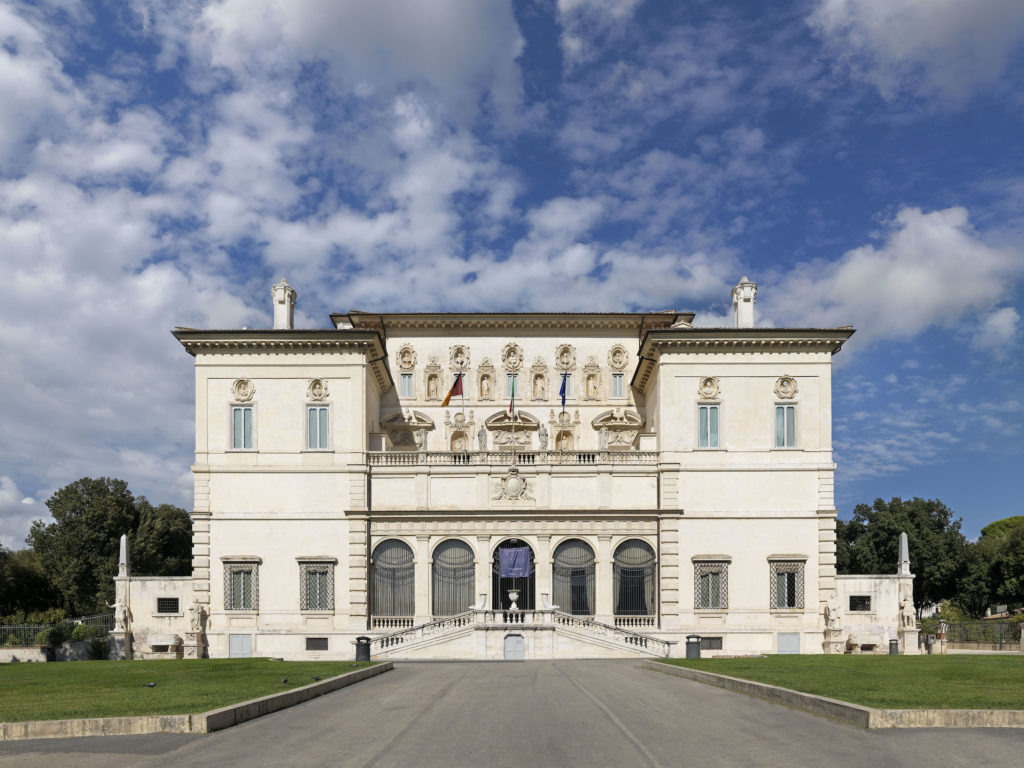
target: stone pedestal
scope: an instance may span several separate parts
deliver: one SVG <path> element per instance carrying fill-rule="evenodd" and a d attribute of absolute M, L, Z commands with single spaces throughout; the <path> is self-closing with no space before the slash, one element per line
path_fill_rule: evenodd
<path fill-rule="evenodd" d="M 919 630 L 916 628 L 902 628 L 898 630 L 899 648 L 901 654 L 910 655 L 916 655 L 920 654 L 918 640 Z"/>
<path fill-rule="evenodd" d="M 204 632 L 190 632 L 185 632 L 185 641 L 183 647 L 183 658 L 188 659 L 193 659 L 206 658 L 207 654 L 206 649 L 206 640 Z"/>
<path fill-rule="evenodd" d="M 846 642 L 841 629 L 826 629 L 824 632 L 823 650 L 825 654 L 841 654 L 845 652 L 845 648 Z"/>
<path fill-rule="evenodd" d="M 108 641 L 108 658 L 111 660 L 132 660 L 134 657 L 132 643 L 132 633 L 129 631 L 123 631 L 113 630 L 109 632 Z"/>

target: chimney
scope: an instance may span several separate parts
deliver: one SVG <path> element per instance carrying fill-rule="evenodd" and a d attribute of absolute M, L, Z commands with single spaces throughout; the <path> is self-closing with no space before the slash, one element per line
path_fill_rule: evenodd
<path fill-rule="evenodd" d="M 735 328 L 753 328 L 755 324 L 754 305 L 757 285 L 744 276 L 732 291 L 732 297 L 735 321 Z"/>
<path fill-rule="evenodd" d="M 287 282 L 286 278 L 282 278 L 280 282 L 272 286 L 272 293 L 274 308 L 274 330 L 293 330 L 294 308 L 297 296 L 296 292 Z"/>

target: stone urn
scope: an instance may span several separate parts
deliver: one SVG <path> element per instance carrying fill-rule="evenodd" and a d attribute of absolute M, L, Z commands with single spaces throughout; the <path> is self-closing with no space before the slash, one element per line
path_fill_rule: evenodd
<path fill-rule="evenodd" d="M 517 603 L 520 594 L 520 590 L 516 589 L 508 589 L 508 595 L 510 602 L 510 610 L 519 610 Z"/>

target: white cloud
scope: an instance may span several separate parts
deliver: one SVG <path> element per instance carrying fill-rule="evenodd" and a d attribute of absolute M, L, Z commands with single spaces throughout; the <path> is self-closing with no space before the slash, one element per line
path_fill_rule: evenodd
<path fill-rule="evenodd" d="M 870 82 L 886 100 L 908 95 L 933 95 L 960 103 L 980 87 L 995 83 L 1024 39 L 1024 4 L 1017 0 L 820 0 L 808 21 L 838 62 L 854 76 Z"/>
<path fill-rule="evenodd" d="M 926 213 L 916 208 L 903 208 L 887 226 L 880 246 L 866 245 L 849 251 L 836 261 L 797 264 L 786 274 L 781 285 L 758 296 L 770 319 L 780 325 L 857 325 L 860 342 L 881 339 L 910 339 L 933 325 L 952 327 L 973 313 L 989 311 L 1009 293 L 1024 273 L 1024 259 L 1019 251 L 988 246 L 970 226 L 967 211 L 962 206 Z"/>
<path fill-rule="evenodd" d="M 998 359 L 1005 359 L 1018 339 L 1021 318 L 1019 313 L 1014 307 L 1003 307 L 993 311 L 982 318 L 974 335 L 974 345 L 989 351 Z"/>
<path fill-rule="evenodd" d="M 19 490 L 13 479 L 5 475 L 0 477 L 0 545 L 9 549 L 20 549 L 25 546 L 24 539 L 33 520 L 38 519 L 48 520 L 50 516 L 46 507 L 33 498 L 24 496 Z"/>
<path fill-rule="evenodd" d="M 557 20 L 562 29 L 560 40 L 562 52 L 568 66 L 573 66 L 584 62 L 594 57 L 597 47 L 609 37 L 614 38 L 620 27 L 628 21 L 642 0 L 557 0 L 556 11 Z"/>

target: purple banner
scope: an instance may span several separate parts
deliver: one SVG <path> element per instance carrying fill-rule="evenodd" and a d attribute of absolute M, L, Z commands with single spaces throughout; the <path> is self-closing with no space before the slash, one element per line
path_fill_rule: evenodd
<path fill-rule="evenodd" d="M 530 547 L 521 547 L 519 548 L 507 548 L 499 550 L 499 577 L 504 578 L 526 578 L 530 576 Z"/>

